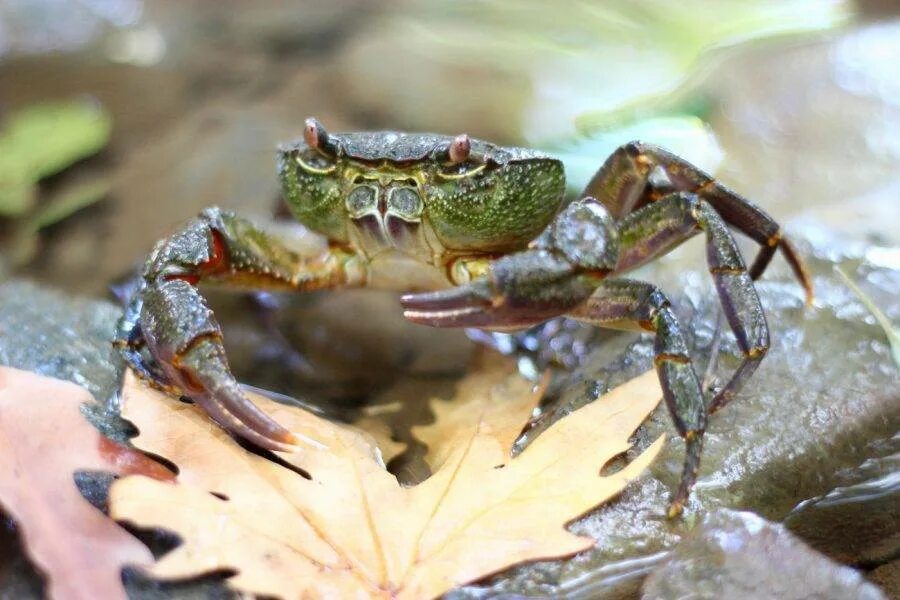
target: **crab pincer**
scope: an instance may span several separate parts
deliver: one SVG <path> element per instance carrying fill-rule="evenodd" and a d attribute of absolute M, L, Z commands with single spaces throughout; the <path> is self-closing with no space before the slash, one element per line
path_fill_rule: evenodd
<path fill-rule="evenodd" d="M 116 343 L 129 365 L 150 384 L 193 401 L 224 429 L 263 448 L 274 450 L 288 450 L 297 440 L 295 436 L 260 409 L 245 395 L 230 369 L 223 344 L 221 328 L 197 287 L 200 281 L 250 281 L 269 288 L 313 288 L 340 277 L 340 262 L 332 252 L 312 260 L 302 259 L 247 221 L 227 212 L 209 208 L 178 232 L 160 242 L 144 266 L 139 284 L 133 292 L 119 325 Z"/>
<path fill-rule="evenodd" d="M 189 282 L 177 278 L 148 285 L 142 296 L 142 327 L 143 337 L 149 351 L 158 361 L 170 384 L 181 390 L 183 395 L 194 401 L 222 427 L 262 447 L 272 450 L 285 450 L 296 441 L 292 433 L 276 422 L 251 402 L 243 393 L 239 384 L 231 373 L 223 345 L 220 327 L 196 288 Z"/>

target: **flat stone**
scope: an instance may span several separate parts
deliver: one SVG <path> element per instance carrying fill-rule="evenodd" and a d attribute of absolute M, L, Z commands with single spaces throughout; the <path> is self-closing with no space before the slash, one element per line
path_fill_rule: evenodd
<path fill-rule="evenodd" d="M 665 564 L 650 575 L 643 587 L 642 600 L 672 600 L 689 597 L 699 600 L 724 598 L 798 600 L 808 599 L 825 600 L 886 600 L 886 596 L 854 570 L 836 563 L 812 550 L 781 525 L 769 522 L 751 513 L 720 509 L 707 515 L 674 549 Z"/>
<path fill-rule="evenodd" d="M 858 466 L 841 471 L 838 476 L 841 480 L 840 484 L 824 494 L 802 502 L 787 515 L 784 524 L 813 547 L 837 561 L 865 565 L 881 564 L 895 557 L 900 544 L 900 444 L 900 434 L 888 440 L 880 440 L 869 446 L 873 455 Z M 900 591 L 900 585 L 893 590 Z"/>
<path fill-rule="evenodd" d="M 109 302 L 75 298 L 23 280 L 11 280 L 0 284 L 0 364 L 36 372 L 48 376 L 71 381 L 88 389 L 98 402 L 105 402 L 117 392 L 122 365 L 111 344 L 115 325 L 121 310 Z"/>

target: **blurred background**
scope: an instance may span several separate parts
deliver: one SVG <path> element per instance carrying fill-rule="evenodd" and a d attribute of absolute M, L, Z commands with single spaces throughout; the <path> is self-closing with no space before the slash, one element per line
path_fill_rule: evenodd
<path fill-rule="evenodd" d="M 773 333 L 773 348 L 745 395 L 711 423 L 698 497 L 706 507 L 741 507 L 782 523 L 832 558 L 858 567 L 900 598 L 898 383 L 900 296 L 900 2 L 894 0 L 333 0 L 293 2 L 278 0 L 0 0 L 0 362 L 79 382 L 114 410 L 123 366 L 108 345 L 119 309 L 111 303 L 110 285 L 129 275 L 157 241 L 208 205 L 218 205 L 264 221 L 279 213 L 273 153 L 277 144 L 300 136 L 305 116 L 316 116 L 332 131 L 390 129 L 457 133 L 554 152 L 566 162 L 570 194 L 575 195 L 617 145 L 638 138 L 669 147 L 772 212 L 808 259 L 817 287 L 816 305 L 804 310 L 802 293 L 779 258 L 759 286 Z M 434 331 L 403 322 L 395 296 L 352 292 L 295 298 L 289 311 L 275 311 L 281 298 L 212 294 L 236 373 L 244 381 L 316 403 L 346 420 L 361 400 L 390 404 L 392 435 L 413 444 L 408 427 L 431 419 L 424 397 L 450 395 L 474 351 L 463 331 Z M 459 597 L 484 597 L 488 590 L 596 598 L 599 590 L 625 585 L 632 597 L 644 576 L 679 539 L 682 523 L 661 522 L 666 493 L 680 470 L 679 439 L 672 435 L 671 450 L 649 478 L 609 509 L 590 515 L 575 528 L 605 542 L 574 560 L 526 566 Z M 520 371 L 535 377 L 549 363 L 572 370 L 550 387 L 543 426 L 650 366 L 653 342 L 558 321 L 523 338 L 485 335 L 487 343 L 518 356 Z M 698 238 L 644 268 L 674 298 L 701 369 L 712 351 L 716 309 Z M 13 527 L 0 529 L 0 596 L 39 597 L 39 580 L 16 549 Z M 821 581 L 795 559 L 797 598 Z M 649 421 L 645 441 L 672 427 L 663 411 Z M 843 268 L 873 299 L 859 299 L 834 269 Z M 410 460 L 390 467 L 407 481 L 421 478 Z M 722 357 L 735 369 L 734 349 L 726 340 Z M 778 579 L 782 563 L 763 576 Z M 873 303 L 887 314 L 876 322 Z M 113 410 L 105 426 L 118 427 Z"/>
<path fill-rule="evenodd" d="M 812 209 L 841 221 L 881 214 L 896 218 L 900 177 L 900 19 L 900 3 L 881 0 L 664 1 L 660 0 L 451 0 L 282 2 L 278 1 L 0 0 L 0 243 L 3 249 L 1 273 L 21 273 L 72 292 L 102 296 L 110 280 L 126 273 L 157 239 L 205 206 L 215 204 L 259 215 L 271 211 L 278 198 L 273 159 L 276 143 L 298 137 L 304 116 L 315 115 L 331 130 L 392 128 L 468 134 L 507 144 L 523 144 L 556 152 L 566 160 L 571 191 L 577 191 L 617 144 L 637 138 L 665 145 L 719 176 L 783 220 Z"/>

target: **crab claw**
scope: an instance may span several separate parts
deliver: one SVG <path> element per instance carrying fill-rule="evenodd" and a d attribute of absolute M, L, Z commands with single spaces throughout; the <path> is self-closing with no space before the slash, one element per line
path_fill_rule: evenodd
<path fill-rule="evenodd" d="M 144 336 L 151 354 L 156 357 L 167 378 L 225 429 L 263 448 L 282 451 L 291 450 L 290 445 L 296 443 L 295 436 L 252 403 L 243 393 L 239 384 L 231 373 L 221 340 L 221 331 L 205 302 L 193 285 L 182 280 L 174 279 L 149 286 L 144 292 L 141 319 Z"/>
<path fill-rule="evenodd" d="M 550 318 L 564 314 L 588 296 L 593 288 L 577 276 L 570 263 L 552 254 L 537 250 L 531 250 L 500 258 L 492 263 L 487 277 L 458 287 L 436 292 L 405 295 L 401 297 L 405 318 L 416 323 L 437 327 L 475 327 L 502 330 L 512 330 L 533 326 Z"/>
<path fill-rule="evenodd" d="M 252 403 L 243 393 L 239 384 L 231 374 L 225 356 L 224 348 L 218 339 L 201 339 L 177 360 L 182 387 L 189 391 L 189 396 L 212 418 L 227 430 L 259 446 L 270 450 L 289 451 L 297 441 L 295 436 Z"/>
<path fill-rule="evenodd" d="M 404 317 L 413 322 L 436 327 L 480 327 L 487 326 L 495 320 L 496 315 L 492 315 L 494 302 L 490 284 L 484 279 L 463 286 L 434 292 L 402 295 L 401 301 L 404 311 Z"/>

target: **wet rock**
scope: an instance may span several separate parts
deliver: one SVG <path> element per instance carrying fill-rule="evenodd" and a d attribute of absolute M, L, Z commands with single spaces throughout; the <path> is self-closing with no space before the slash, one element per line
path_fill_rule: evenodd
<path fill-rule="evenodd" d="M 0 50 L 0 58 L 18 54 L 36 54 L 78 50 L 93 43 L 112 27 L 122 27 L 134 24 L 141 12 L 141 0 L 123 0 L 103 6 L 61 3 L 50 0 L 36 0 L 27 4 L 6 0 L 0 2 L 0 15 L 3 21 L 4 38 Z"/>
<path fill-rule="evenodd" d="M 815 599 L 819 600 L 884 599 L 883 593 L 854 570 L 837 564 L 809 548 L 779 524 L 770 523 L 751 513 L 723 509 L 709 514 L 675 547 L 666 563 L 650 575 L 643 587 L 643 600 L 663 600 L 689 597 L 699 599 L 742 598 L 747 600 L 777 598 L 781 600 Z"/>
<path fill-rule="evenodd" d="M 887 593 L 889 597 L 895 600 L 900 598 L 900 560 L 895 560 L 887 564 L 881 566 L 868 573 L 868 579 L 882 588 Z"/>
<path fill-rule="evenodd" d="M 718 175 L 750 198 L 758 200 L 779 219 L 809 208 L 831 217 L 844 230 L 848 221 L 868 228 L 880 226 L 884 217 L 896 210 L 899 157 L 896 146 L 900 116 L 896 87 L 900 77 L 900 67 L 895 59 L 900 49 L 900 25 L 897 21 L 854 28 L 840 34 L 791 47 L 761 44 L 731 59 L 709 79 L 706 89 L 725 108 L 711 115 L 711 121 L 728 160 Z M 885 237 L 897 243 L 898 227 L 882 227 Z M 867 201 L 848 208 L 847 202 L 865 196 Z"/>
<path fill-rule="evenodd" d="M 23 280 L 11 280 L 0 284 L 0 364 L 36 372 L 48 376 L 71 381 L 88 389 L 99 403 L 104 403 L 118 391 L 121 362 L 111 345 L 115 323 L 119 315 L 119 309 L 111 303 L 93 300 L 73 298 Z"/>
<path fill-rule="evenodd" d="M 874 455 L 859 466 L 839 473 L 841 484 L 825 494 L 805 501 L 792 510 L 783 523 L 815 549 L 838 561 L 863 565 L 881 564 L 895 556 L 900 545 L 900 454 L 900 434 L 888 440 L 879 440 L 872 449 Z M 895 586 L 894 590 L 900 593 L 900 586 Z M 877 456 L 884 452 L 890 452 L 885 456 Z"/>
<path fill-rule="evenodd" d="M 824 495 L 849 481 L 875 480 L 896 471 L 890 462 L 882 463 L 880 474 L 848 476 L 869 460 L 889 456 L 893 437 L 900 426 L 900 375 L 893 364 L 884 332 L 834 273 L 835 259 L 896 322 L 900 315 L 900 270 L 884 263 L 871 246 L 855 245 L 823 233 L 819 244 L 801 243 L 804 255 L 809 256 L 818 295 L 814 309 L 804 309 L 802 292 L 780 265 L 758 285 L 772 334 L 772 350 L 739 398 L 711 419 L 698 483 L 684 519 L 669 522 L 663 514 L 680 472 L 683 448 L 663 407 L 657 410 L 637 437 L 639 448 L 666 432 L 668 448 L 646 477 L 624 492 L 620 499 L 570 526 L 573 531 L 598 539 L 596 547 L 567 561 L 538 563 L 518 568 L 483 584 L 458 591 L 452 597 L 482 597 L 498 593 L 553 595 L 590 598 L 634 597 L 650 563 L 675 545 L 700 516 L 721 507 L 751 510 L 773 521 L 783 521 L 802 501 Z M 597 397 L 606 390 L 652 367 L 652 339 L 610 335 L 594 338 L 580 330 L 570 338 L 592 349 L 572 375 L 556 383 L 556 396 L 523 444 L 551 423 Z M 830 527 L 817 529 L 812 521 L 804 521 L 819 537 L 816 547 L 846 549 L 840 559 L 859 565 L 876 556 L 883 560 L 900 551 L 895 535 L 876 533 L 900 531 L 896 505 L 888 494 L 860 494 L 829 506 Z M 661 261 L 642 274 L 672 292 L 681 322 L 691 323 L 689 344 L 702 374 L 715 326 L 716 302 L 706 274 L 685 270 L 680 256 Z M 737 366 L 733 344 L 724 344 L 718 379 Z"/>

